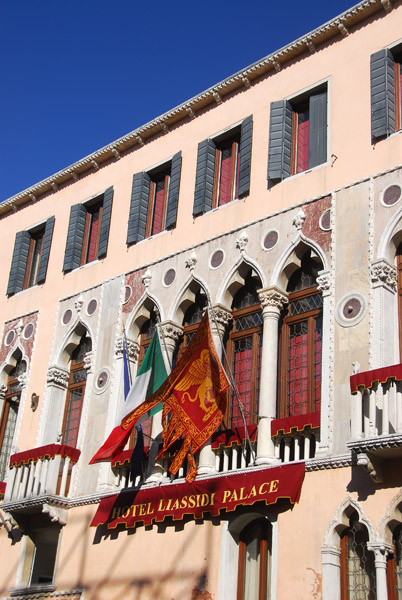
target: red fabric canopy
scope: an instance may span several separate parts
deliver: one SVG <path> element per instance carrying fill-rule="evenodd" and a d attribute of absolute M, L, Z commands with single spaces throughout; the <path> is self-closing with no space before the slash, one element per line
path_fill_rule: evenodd
<path fill-rule="evenodd" d="M 259 501 L 265 501 L 266 505 L 274 504 L 281 498 L 289 499 L 292 504 L 299 501 L 305 470 L 305 463 L 294 463 L 278 467 L 266 468 L 214 477 L 204 480 L 196 480 L 190 484 L 186 482 L 169 484 L 139 489 L 127 489 L 118 494 L 102 499 L 90 526 L 106 524 L 108 529 L 113 529 L 119 526 L 130 528 L 139 523 L 150 525 L 154 522 L 162 522 L 166 517 L 171 517 L 175 520 L 181 520 L 186 515 L 190 515 L 197 519 L 207 514 L 218 516 L 221 510 L 232 511 L 241 505 L 249 506 Z"/>
<path fill-rule="evenodd" d="M 5 493 L 6 489 L 6 485 L 7 485 L 5 481 L 0 481 L 0 497 L 3 497 Z"/>
<path fill-rule="evenodd" d="M 378 383 L 384 383 L 389 379 L 394 379 L 397 381 L 402 381 L 402 363 L 390 366 L 354 374 L 350 378 L 350 383 L 351 393 L 353 394 L 357 393 L 359 387 L 361 386 L 368 389 L 372 388 L 373 384 Z"/>
<path fill-rule="evenodd" d="M 279 419 L 276 419 L 271 422 L 271 436 L 274 437 L 280 432 L 284 434 L 291 433 L 292 429 L 299 431 L 303 431 L 309 425 L 312 429 L 320 427 L 320 413 L 318 410 L 317 412 L 311 413 Z"/>
<path fill-rule="evenodd" d="M 50 444 L 44 446 L 31 449 L 11 455 L 10 460 L 10 469 L 14 466 L 19 466 L 22 464 L 28 464 L 30 461 L 35 462 L 46 459 L 53 459 L 56 455 L 60 455 L 63 458 L 68 456 L 74 465 L 78 460 L 81 452 L 79 449 L 60 444 Z"/>
<path fill-rule="evenodd" d="M 245 429 L 244 427 L 238 427 L 236 428 L 228 429 L 217 432 L 213 434 L 212 439 L 212 449 L 218 449 L 219 447 L 223 447 L 227 448 L 232 446 L 234 444 L 242 445 L 246 438 Z M 248 425 L 247 428 L 248 434 L 251 442 L 255 441 L 257 437 L 257 423 L 252 425 Z"/>

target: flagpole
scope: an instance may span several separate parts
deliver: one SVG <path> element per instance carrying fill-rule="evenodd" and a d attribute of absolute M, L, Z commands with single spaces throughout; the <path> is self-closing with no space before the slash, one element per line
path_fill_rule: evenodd
<path fill-rule="evenodd" d="M 216 330 L 217 330 L 221 346 L 226 363 L 230 378 L 232 388 L 234 392 L 240 412 L 245 432 L 245 434 L 249 447 L 253 463 L 255 465 L 255 453 L 252 447 L 244 414 L 243 406 L 241 402 L 237 388 L 235 382 L 234 377 L 227 355 L 223 341 L 217 321 L 215 312 L 212 305 L 209 295 L 207 295 L 208 301 L 213 318 Z"/>
<path fill-rule="evenodd" d="M 126 356 L 127 369 L 129 380 L 129 384 L 131 389 L 132 383 L 131 366 L 129 360 L 128 361 L 127 348 L 127 340 L 126 335 L 125 328 L 123 325 L 123 343 L 124 349 Z"/>

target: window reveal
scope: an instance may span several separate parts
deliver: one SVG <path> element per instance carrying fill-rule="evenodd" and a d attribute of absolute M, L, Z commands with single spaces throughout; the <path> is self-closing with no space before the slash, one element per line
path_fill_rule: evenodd
<path fill-rule="evenodd" d="M 240 152 L 240 135 L 236 135 L 227 141 L 216 145 L 214 183 L 214 191 L 212 207 L 214 208 L 228 203 L 238 197 L 239 174 Z"/>
<path fill-rule="evenodd" d="M 5 396 L 0 423 L 0 481 L 3 480 L 8 469 L 8 463 L 11 452 L 12 444 L 16 425 L 21 394 L 21 385 L 18 378 L 26 372 L 26 364 L 24 360 L 19 359 L 16 366 L 10 371 L 7 383 L 7 390 Z"/>

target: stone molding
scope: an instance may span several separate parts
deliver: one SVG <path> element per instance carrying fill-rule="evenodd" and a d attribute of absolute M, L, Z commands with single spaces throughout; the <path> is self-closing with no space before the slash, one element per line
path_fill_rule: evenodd
<path fill-rule="evenodd" d="M 271 287 L 260 290 L 258 294 L 264 313 L 264 309 L 270 310 L 279 311 L 279 313 L 288 302 L 288 297 L 286 293 L 276 286 Z"/>
<path fill-rule="evenodd" d="M 379 259 L 371 263 L 370 270 L 370 276 L 373 288 L 382 287 L 395 294 L 397 290 L 397 271 L 396 267 L 384 259 Z"/>
<path fill-rule="evenodd" d="M 65 370 L 59 367 L 55 366 L 51 366 L 48 370 L 47 377 L 47 385 L 54 385 L 63 389 L 67 388 L 69 377 L 69 373 Z"/>
<path fill-rule="evenodd" d="M 139 352 L 140 348 L 138 343 L 130 340 L 126 339 L 126 351 L 127 357 L 131 360 L 135 362 L 138 360 Z M 115 354 L 116 358 L 123 358 L 123 336 L 117 340 L 115 350 Z"/>

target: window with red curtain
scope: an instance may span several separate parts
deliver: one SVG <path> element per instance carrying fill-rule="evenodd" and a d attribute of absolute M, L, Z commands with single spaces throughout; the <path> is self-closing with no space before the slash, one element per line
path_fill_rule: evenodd
<path fill-rule="evenodd" d="M 67 390 L 67 395 L 62 428 L 62 443 L 69 446 L 76 447 L 78 438 L 81 415 L 83 405 L 86 383 L 87 373 L 84 360 L 86 355 L 92 348 L 91 339 L 84 334 L 80 342 L 71 355 L 69 380 Z"/>
<path fill-rule="evenodd" d="M 31 237 L 28 256 L 24 282 L 23 289 L 25 289 L 34 286 L 37 282 L 37 278 L 42 250 L 45 229 L 44 225 L 41 229 L 31 233 Z"/>
<path fill-rule="evenodd" d="M 277 414 L 278 418 L 302 415 L 320 410 L 321 382 L 322 328 L 322 296 L 316 285 L 316 277 L 320 266 L 306 254 L 302 261 L 301 268 L 294 273 L 289 282 L 287 289 L 289 293 L 289 303 L 282 316 L 280 328 L 279 358 L 278 365 L 278 405 Z"/>
<path fill-rule="evenodd" d="M 151 175 L 151 179 L 149 196 L 146 231 L 146 238 L 159 233 L 165 229 L 165 218 L 170 179 L 170 166 L 169 169 L 155 174 Z"/>
<path fill-rule="evenodd" d="M 310 121 L 309 108 L 309 102 L 308 99 L 293 106 L 292 121 L 292 136 L 291 159 L 291 173 L 296 174 L 307 170 L 309 165 L 309 125 Z"/>
<path fill-rule="evenodd" d="M 228 359 L 231 365 L 236 387 L 244 412 L 246 424 L 252 424 L 257 422 L 262 346 L 262 326 L 263 322 L 260 302 L 256 289 L 262 285 L 249 274 L 246 278 L 244 287 L 239 290 L 235 296 L 232 305 L 232 311 L 233 319 L 227 346 Z M 228 428 L 243 427 L 243 421 L 235 393 L 231 389 L 228 395 L 227 415 L 225 421 Z"/>
<path fill-rule="evenodd" d="M 7 383 L 7 389 L 2 410 L 0 422 L 0 481 L 3 480 L 8 469 L 8 463 L 11 451 L 19 407 L 21 392 L 21 386 L 18 378 L 26 371 L 26 363 L 20 357 L 17 362 L 16 366 L 9 372 Z"/>
<path fill-rule="evenodd" d="M 90 205 L 85 209 L 87 210 L 81 258 L 81 266 L 96 260 L 97 256 L 102 215 L 102 202 L 98 202 L 95 204 Z"/>
<path fill-rule="evenodd" d="M 270 596 L 269 592 L 270 584 L 270 571 L 271 541 L 272 535 L 270 523 L 265 519 L 259 519 L 247 526 L 240 535 L 239 542 L 239 552 L 237 586 L 237 595 L 236 600 L 268 600 Z"/>
<path fill-rule="evenodd" d="M 402 524 L 400 524 L 394 529 L 392 539 L 393 553 L 388 556 L 387 565 L 387 580 L 388 600 L 402 600 Z"/>
<path fill-rule="evenodd" d="M 239 146 L 240 144 L 240 132 L 237 132 L 223 142 L 216 142 L 215 166 L 214 179 L 214 190 L 213 195 L 212 208 L 218 207 L 228 203 L 238 197 L 239 168 L 240 154 Z"/>

